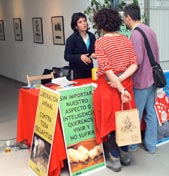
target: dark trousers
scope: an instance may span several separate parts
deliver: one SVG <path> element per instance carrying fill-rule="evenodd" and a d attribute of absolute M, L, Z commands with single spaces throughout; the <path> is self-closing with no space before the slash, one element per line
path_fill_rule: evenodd
<path fill-rule="evenodd" d="M 124 151 L 124 152 L 128 152 L 128 146 L 117 147 L 119 146 L 116 144 L 115 135 L 115 131 L 114 131 L 112 132 L 111 132 L 109 136 L 108 141 L 104 143 L 105 148 L 107 149 L 109 153 L 111 153 L 112 156 L 117 158 L 118 156 L 119 158 L 120 153 L 119 149 L 120 151 L 120 149 Z"/>

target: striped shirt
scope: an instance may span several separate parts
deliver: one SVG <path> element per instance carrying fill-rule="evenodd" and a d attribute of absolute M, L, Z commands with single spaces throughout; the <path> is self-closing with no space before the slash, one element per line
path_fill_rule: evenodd
<path fill-rule="evenodd" d="M 105 71 L 110 70 L 111 70 L 116 74 L 122 73 L 123 72 L 132 64 L 137 64 L 136 57 L 136 55 L 134 51 L 134 48 L 131 42 L 128 38 L 123 35 L 117 35 L 115 36 L 105 36 L 101 37 L 96 41 L 95 45 L 95 49 L 96 57 L 98 61 L 98 76 L 105 74 Z"/>

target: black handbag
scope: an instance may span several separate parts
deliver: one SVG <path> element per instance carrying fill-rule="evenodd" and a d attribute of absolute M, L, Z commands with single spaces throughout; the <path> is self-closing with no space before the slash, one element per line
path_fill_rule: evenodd
<path fill-rule="evenodd" d="M 64 77 L 65 76 L 69 81 L 70 79 L 70 71 L 69 66 L 64 66 L 62 67 L 54 67 L 51 69 L 44 69 L 43 74 L 43 75 L 48 74 L 50 74 L 52 71 L 54 74 L 54 78 Z M 41 80 L 41 84 L 46 84 L 51 82 L 51 79 L 44 79 L 46 80 Z"/>
<path fill-rule="evenodd" d="M 49 74 L 54 70 L 50 69 L 44 69 L 43 73 L 42 74 L 44 75 Z M 43 84 L 43 85 L 51 82 L 51 79 L 43 79 L 42 81 L 41 79 L 41 84 Z"/>
<path fill-rule="evenodd" d="M 62 67 L 54 67 L 52 68 L 54 75 L 55 78 L 61 77 L 65 77 L 64 76 L 68 79 L 69 79 L 70 71 L 69 70 L 69 66 L 64 66 Z"/>
<path fill-rule="evenodd" d="M 166 80 L 164 73 L 160 65 L 161 64 L 159 64 L 155 61 L 154 56 L 151 49 L 149 42 L 145 34 L 140 28 L 136 27 L 135 30 L 139 31 L 142 35 L 144 39 L 144 41 L 146 48 L 149 59 L 151 65 L 153 70 L 154 86 L 158 88 L 162 88 L 166 86 L 167 83 Z"/>

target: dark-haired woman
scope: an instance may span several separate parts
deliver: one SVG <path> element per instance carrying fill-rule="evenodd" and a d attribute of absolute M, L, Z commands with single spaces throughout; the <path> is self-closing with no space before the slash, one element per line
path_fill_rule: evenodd
<path fill-rule="evenodd" d="M 128 154 L 128 146 L 118 147 L 116 143 L 115 134 L 115 112 L 121 110 L 123 102 L 124 109 L 129 109 L 129 101 L 133 109 L 135 106 L 133 90 L 133 85 L 131 75 L 136 71 L 137 67 L 136 56 L 133 46 L 131 42 L 128 38 L 123 35 L 118 33 L 122 20 L 119 14 L 116 10 L 112 9 L 102 9 L 95 14 L 94 19 L 95 25 L 101 32 L 103 36 L 96 40 L 95 47 L 95 52 L 98 63 L 98 79 L 97 83 L 98 85 L 93 95 L 94 99 L 94 113 L 96 134 L 96 138 L 98 143 L 107 141 L 107 142 L 111 164 L 110 166 L 112 170 L 117 172 L 121 170 L 121 164 L 126 165 L 130 165 L 131 160 Z"/>
<path fill-rule="evenodd" d="M 93 63 L 92 58 L 95 58 L 94 49 L 94 44 L 96 40 L 95 35 L 88 31 L 88 25 L 86 16 L 83 13 L 79 12 L 78 13 L 74 13 L 72 16 L 71 23 L 71 27 L 74 32 L 69 37 L 66 41 L 66 43 L 64 55 L 65 60 L 69 62 L 69 66 L 70 68 L 73 72 L 73 79 L 86 78 L 91 77 L 91 70 L 93 67 Z"/>

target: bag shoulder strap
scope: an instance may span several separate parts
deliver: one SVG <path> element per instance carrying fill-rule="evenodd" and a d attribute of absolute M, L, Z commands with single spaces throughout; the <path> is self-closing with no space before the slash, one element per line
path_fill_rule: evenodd
<path fill-rule="evenodd" d="M 144 39 L 144 41 L 146 48 L 150 63 L 152 67 L 156 65 L 157 64 L 154 58 L 154 56 L 151 49 L 149 42 L 145 34 L 142 29 L 138 28 L 140 27 L 135 27 L 137 28 L 133 29 L 139 31 L 142 35 Z"/>

